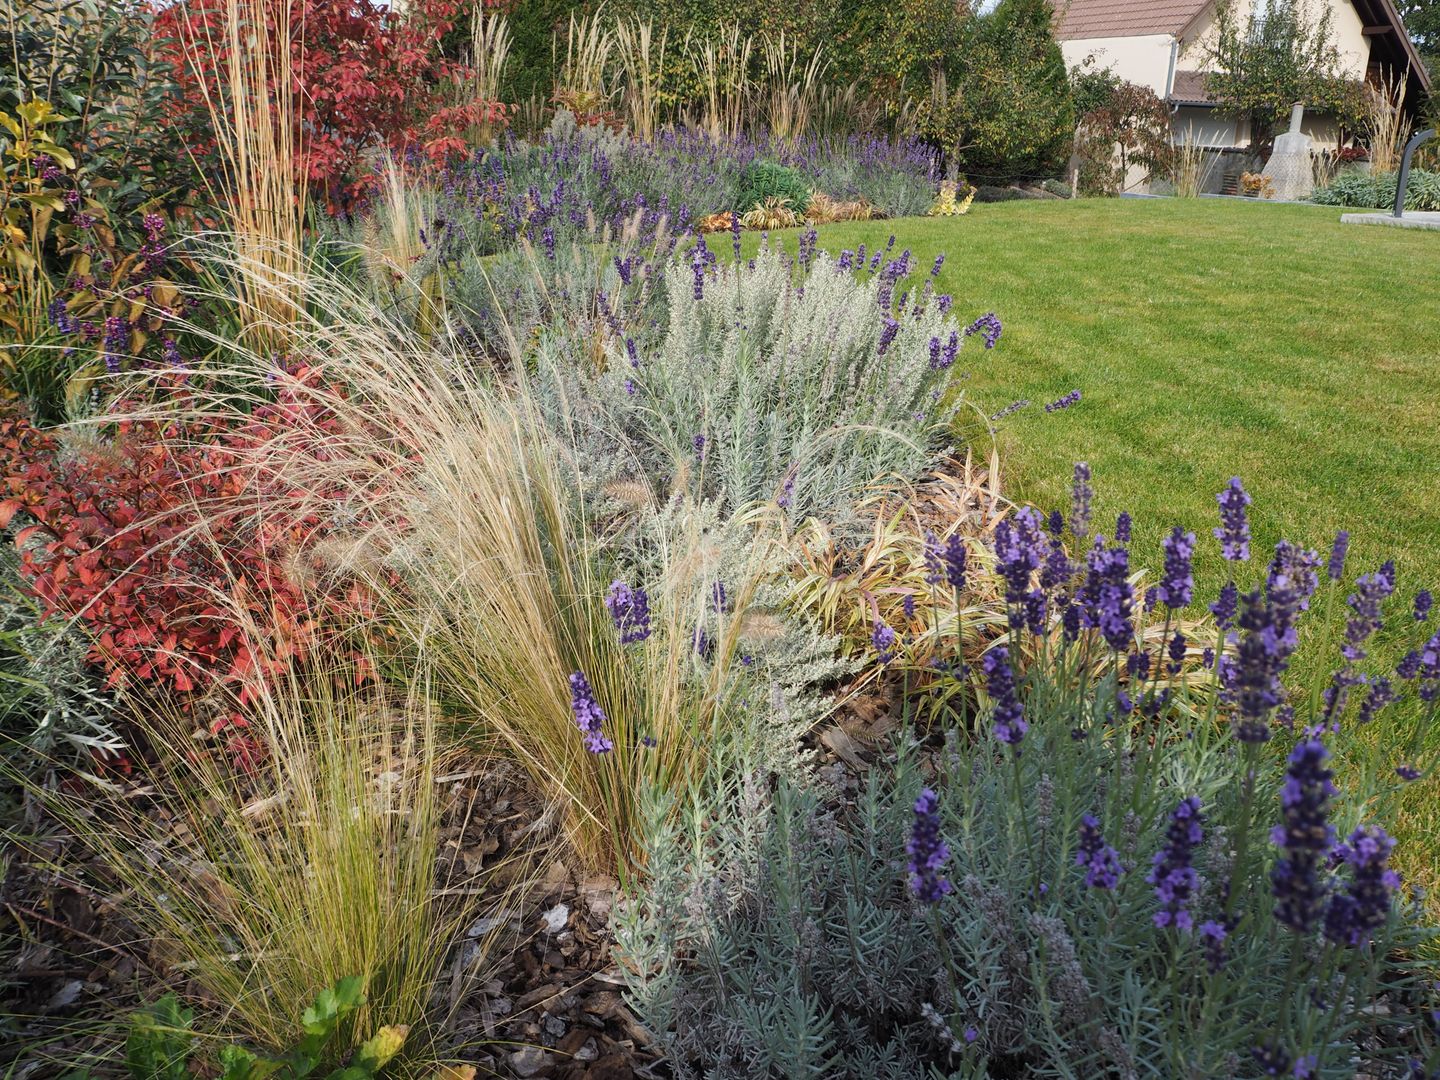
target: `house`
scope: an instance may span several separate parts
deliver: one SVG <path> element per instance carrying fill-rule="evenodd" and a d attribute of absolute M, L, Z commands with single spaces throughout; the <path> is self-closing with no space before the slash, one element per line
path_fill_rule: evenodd
<path fill-rule="evenodd" d="M 1057 12 L 1056 30 L 1067 64 L 1073 67 L 1089 59 L 1127 81 L 1149 87 L 1172 107 L 1175 131 L 1193 133 L 1194 141 L 1215 149 L 1245 147 L 1252 141 L 1247 121 L 1221 116 L 1206 92 L 1203 66 L 1207 43 L 1215 35 L 1218 0 L 1052 0 Z M 1394 0 L 1309 0 L 1309 9 L 1317 19 L 1328 4 L 1344 76 L 1358 80 L 1407 77 L 1407 103 L 1414 110 L 1431 86 L 1428 71 L 1405 29 Z M 1343 134 L 1333 117 L 1308 115 L 1303 125 L 1317 149 L 1338 148 Z M 1262 6 L 1266 0 L 1235 0 Z"/>

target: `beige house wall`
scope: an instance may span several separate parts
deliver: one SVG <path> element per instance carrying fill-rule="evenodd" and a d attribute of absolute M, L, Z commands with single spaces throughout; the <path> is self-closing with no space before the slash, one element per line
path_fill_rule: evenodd
<path fill-rule="evenodd" d="M 1317 19 L 1327 7 L 1330 11 L 1335 41 L 1340 60 L 1340 74 L 1346 78 L 1363 79 L 1367 71 L 1370 53 L 1370 39 L 1363 34 L 1364 23 L 1351 0 L 1303 0 Z M 1181 43 L 1182 66 L 1193 70 L 1202 66 L 1214 43 L 1217 32 L 1215 13 L 1216 5 L 1211 3 L 1189 27 Z M 1250 0 L 1249 9 L 1252 13 L 1260 0 Z M 1247 0 L 1237 0 L 1243 6 Z"/>
<path fill-rule="evenodd" d="M 1110 70 L 1123 80 L 1150 88 L 1163 98 L 1168 93 L 1173 40 L 1169 34 L 1080 39 L 1060 42 L 1067 67 L 1074 67 L 1092 60 L 1098 70 Z"/>

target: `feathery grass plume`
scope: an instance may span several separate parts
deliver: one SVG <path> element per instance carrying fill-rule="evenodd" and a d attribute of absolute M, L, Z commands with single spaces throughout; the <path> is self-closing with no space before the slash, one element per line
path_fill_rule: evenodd
<path fill-rule="evenodd" d="M 687 52 L 699 75 L 703 90 L 699 126 L 714 140 L 735 139 L 745 128 L 754 95 L 751 72 L 753 38 L 742 33 L 738 22 L 734 22 L 719 41 L 707 38 L 693 45 L 687 40 Z"/>
<path fill-rule="evenodd" d="M 383 1025 L 408 1025 L 407 1056 L 423 1064 L 447 1018 L 434 1004 L 439 974 L 470 910 L 476 883 L 437 892 L 441 787 L 436 782 L 441 751 L 433 710 L 416 695 L 409 704 L 396 702 L 377 687 L 355 685 L 355 672 L 342 666 L 256 679 L 245 704 L 221 704 L 242 711 L 255 749 L 249 768 L 237 767 L 218 743 L 197 741 L 195 716 L 161 707 L 140 712 L 138 732 L 156 754 L 142 769 L 142 784 L 122 790 L 29 787 L 121 885 L 121 910 L 152 942 L 152 963 L 186 972 L 204 997 L 223 1004 L 214 1017 L 216 1033 L 271 1052 L 287 1050 L 301 1033 L 300 1016 L 319 991 L 351 975 L 361 978 L 368 1000 L 345 1021 L 330 1048 L 332 1067 Z M 491 942 L 483 941 L 466 974 L 479 975 Z"/>
<path fill-rule="evenodd" d="M 178 20 L 186 60 L 193 68 L 211 120 L 221 165 L 220 192 L 235 259 L 248 267 L 236 276 L 236 287 L 250 309 L 264 309 L 267 316 L 249 335 L 261 350 L 285 352 L 284 330 L 295 321 L 304 303 L 304 226 L 307 204 L 306 153 L 293 66 L 293 0 L 226 0 L 218 38 L 208 24 L 187 18 Z M 212 85 L 211 72 L 218 72 L 218 82 Z"/>
<path fill-rule="evenodd" d="M 660 83 L 664 68 L 669 29 L 662 26 L 657 41 L 653 20 L 637 18 L 618 21 L 615 28 L 615 41 L 624 75 L 623 98 L 631 132 L 641 140 L 652 141 L 657 133 L 660 117 Z"/>
<path fill-rule="evenodd" d="M 1176 141 L 1172 176 L 1176 196 L 1180 198 L 1197 198 L 1203 193 L 1220 159 L 1217 155 L 1211 154 L 1197 138 L 1192 124 Z"/>
<path fill-rule="evenodd" d="M 818 45 L 802 67 L 799 42 L 788 43 L 783 28 L 778 36 L 765 35 L 762 40 L 765 76 L 765 86 L 762 96 L 764 116 L 770 133 L 774 138 L 792 144 L 809 133 L 818 105 L 821 83 L 829 62 Z"/>
<path fill-rule="evenodd" d="M 434 234 L 439 216 L 436 191 L 417 177 L 411 177 L 393 154 L 384 154 L 380 187 L 359 224 L 358 247 L 378 301 L 397 305 L 424 339 L 434 333 L 443 285 L 443 275 L 425 259 L 440 239 Z"/>
<path fill-rule="evenodd" d="M 466 353 L 464 343 L 441 332 L 422 344 L 400 314 L 378 307 L 363 287 L 317 276 L 310 306 L 295 338 L 295 355 L 315 359 L 325 377 L 294 388 L 302 403 L 285 435 L 259 447 L 236 467 L 258 470 L 281 489 L 299 493 L 288 511 L 297 520 L 316 514 L 331 525 L 324 549 L 307 552 L 323 572 L 349 575 L 368 597 L 375 635 L 392 644 L 396 654 L 380 667 L 424 671 L 426 689 L 447 710 L 453 735 L 507 752 L 560 807 L 563 831 L 585 866 L 626 869 L 633 855 L 634 799 L 642 780 L 683 789 L 705 757 L 735 693 L 740 627 L 761 574 L 763 545 L 746 550 L 728 581 L 729 612 L 701 617 L 716 576 L 713 541 L 696 523 L 671 530 L 653 576 L 636 582 L 649 594 L 653 632 L 643 643 L 623 645 L 603 600 L 616 575 L 604 536 L 592 534 L 566 453 L 566 428 L 547 428 L 529 402 L 520 343 L 512 339 L 519 388 L 503 388 Z M 582 672 L 603 715 L 611 752 L 588 754 L 572 711 L 572 675 Z M 254 357 L 241 363 L 257 398 L 268 392 Z M 208 407 L 236 410 L 236 375 Z M 696 654 L 697 629 L 703 630 L 707 648 Z"/>
<path fill-rule="evenodd" d="M 508 62 L 512 42 L 507 15 L 500 11 L 488 11 L 483 3 L 476 3 L 472 14 L 470 49 L 471 71 L 471 100 L 479 102 L 501 102 L 501 85 Z M 482 122 L 476 136 L 481 145 L 488 144 L 495 133 L 495 124 L 488 119 Z"/>
<path fill-rule="evenodd" d="M 577 20 L 575 12 L 570 13 L 563 64 L 556 59 L 557 80 L 553 98 L 579 115 L 591 115 L 603 112 L 609 105 L 612 95 L 606 81 L 611 69 L 611 55 L 615 46 L 615 34 L 605 21 L 604 3 L 595 10 Z M 552 53 L 558 54 L 558 33 L 552 41 Z"/>
<path fill-rule="evenodd" d="M 1362 109 L 1362 121 L 1369 139 L 1371 170 L 1374 175 L 1398 171 L 1403 148 L 1411 133 L 1412 122 L 1405 109 L 1406 89 L 1410 72 L 1408 68 L 1404 72 L 1382 71 L 1376 80 L 1367 80 L 1363 86 Z"/>

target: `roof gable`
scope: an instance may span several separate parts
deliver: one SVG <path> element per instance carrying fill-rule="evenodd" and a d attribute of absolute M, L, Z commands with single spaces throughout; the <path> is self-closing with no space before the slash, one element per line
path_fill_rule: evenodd
<path fill-rule="evenodd" d="M 1164 34 L 1177 35 L 1207 7 L 1213 0 L 1051 0 L 1057 14 L 1056 33 L 1060 40 Z"/>

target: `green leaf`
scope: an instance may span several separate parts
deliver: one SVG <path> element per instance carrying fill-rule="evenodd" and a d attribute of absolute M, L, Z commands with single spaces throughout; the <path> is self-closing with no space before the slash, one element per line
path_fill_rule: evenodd
<path fill-rule="evenodd" d="M 166 995 L 150 1006 L 134 1014 L 126 1044 L 126 1066 L 134 1080 L 186 1080 L 188 1073 L 187 1066 L 194 1037 L 191 1028 L 194 1011 L 182 1008 L 175 994 Z"/>

